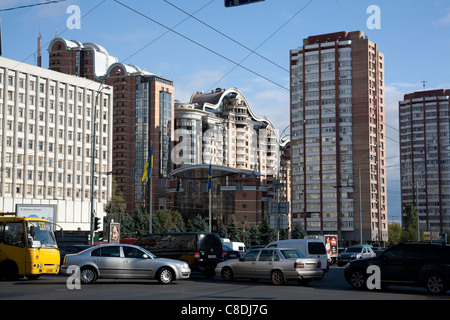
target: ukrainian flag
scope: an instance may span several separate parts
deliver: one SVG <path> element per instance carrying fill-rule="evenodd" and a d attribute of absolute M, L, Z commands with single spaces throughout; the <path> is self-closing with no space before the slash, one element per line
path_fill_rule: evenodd
<path fill-rule="evenodd" d="M 151 149 L 147 160 L 145 164 L 142 180 L 143 181 L 151 176 L 151 172 L 153 165 L 153 146 L 151 146 Z"/>
<path fill-rule="evenodd" d="M 212 187 L 212 171 L 211 160 L 210 163 L 208 175 L 208 189 L 209 191 Z"/>

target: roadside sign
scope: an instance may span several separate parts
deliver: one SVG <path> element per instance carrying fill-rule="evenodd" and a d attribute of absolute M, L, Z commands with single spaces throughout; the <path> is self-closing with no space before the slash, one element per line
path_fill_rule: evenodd
<path fill-rule="evenodd" d="M 281 214 L 288 214 L 290 210 L 290 202 L 277 202 L 271 201 L 270 203 L 269 201 L 269 206 L 268 211 L 273 214 L 277 213 L 277 205 L 278 207 L 278 212 Z"/>
<path fill-rule="evenodd" d="M 279 215 L 278 218 L 279 224 L 278 222 L 279 228 L 279 229 L 284 230 L 288 230 L 289 228 L 289 217 L 286 215 Z M 277 228 L 277 216 L 275 215 L 269 215 L 270 227 L 270 228 L 275 229 Z"/>
<path fill-rule="evenodd" d="M 249 4 L 257 2 L 266 1 L 264 0 L 226 0 L 224 1 L 225 7 L 233 7 L 241 5 Z"/>

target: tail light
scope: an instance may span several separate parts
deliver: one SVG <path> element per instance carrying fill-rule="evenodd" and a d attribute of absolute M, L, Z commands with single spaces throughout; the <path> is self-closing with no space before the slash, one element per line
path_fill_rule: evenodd
<path fill-rule="evenodd" d="M 320 268 L 322 267 L 321 264 L 320 260 L 317 264 L 317 268 L 321 269 Z"/>
<path fill-rule="evenodd" d="M 306 266 L 303 265 L 305 264 L 301 262 L 296 262 L 295 264 L 294 262 L 294 267 L 297 269 L 302 269 Z"/>
<path fill-rule="evenodd" d="M 222 255 L 223 258 L 225 258 L 229 255 L 227 253 L 223 252 Z"/>
<path fill-rule="evenodd" d="M 200 259 L 200 253 L 199 252 L 195 252 L 194 257 L 194 259 Z"/>

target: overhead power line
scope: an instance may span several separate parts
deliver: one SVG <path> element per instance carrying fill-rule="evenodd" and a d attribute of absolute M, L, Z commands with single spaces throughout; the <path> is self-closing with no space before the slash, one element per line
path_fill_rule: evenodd
<path fill-rule="evenodd" d="M 187 17 L 178 23 L 173 27 L 168 30 L 167 30 L 162 34 L 154 39 L 150 42 L 135 52 L 122 61 L 125 62 L 155 42 L 171 31 L 173 29 L 177 27 L 190 18 L 188 17 Z M 191 15 L 190 16 L 197 13 L 202 10 L 207 6 L 216 0 L 212 0 L 200 8 Z"/>
<path fill-rule="evenodd" d="M 16 9 L 20 9 L 32 7 L 44 5 L 54 4 L 67 1 L 69 0 L 55 0 L 53 1 L 49 1 L 33 4 L 19 6 L 8 8 L 0 9 L 0 12 L 16 10 Z"/>
<path fill-rule="evenodd" d="M 212 49 L 198 42 L 173 29 L 168 27 L 145 14 L 117 0 L 113 0 L 117 3 L 143 17 L 169 30 L 183 38 L 222 58 L 232 63 L 237 66 L 239 66 L 244 69 L 266 80 L 271 83 L 284 89 L 287 91 L 290 91 L 290 89 L 252 70 L 242 65 Z"/>
<path fill-rule="evenodd" d="M 209 28 L 223 36 L 242 47 L 253 53 L 272 64 L 289 73 L 291 71 L 261 55 L 243 44 L 240 42 L 232 38 L 226 34 L 206 23 L 190 14 L 189 13 L 170 2 L 166 0 L 163 0 L 167 3 L 182 12 Z"/>

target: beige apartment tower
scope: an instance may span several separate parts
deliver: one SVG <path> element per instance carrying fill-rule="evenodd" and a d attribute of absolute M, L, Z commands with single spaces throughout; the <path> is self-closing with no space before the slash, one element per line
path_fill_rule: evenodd
<path fill-rule="evenodd" d="M 385 146 L 384 56 L 362 31 L 341 32 L 308 37 L 303 40 L 303 46 L 290 51 L 291 93 L 292 213 L 292 225 L 300 223 L 309 235 L 337 234 L 341 244 L 345 245 L 362 243 L 381 244 L 387 240 L 387 214 L 386 191 Z"/>
<path fill-rule="evenodd" d="M 410 203 L 419 211 L 419 224 L 421 231 L 448 233 L 450 229 L 450 138 L 450 114 L 449 110 L 450 96 L 450 89 L 440 89 L 415 92 L 404 95 L 404 100 L 399 102 L 400 148 L 402 219 L 406 216 L 405 206 Z"/>

